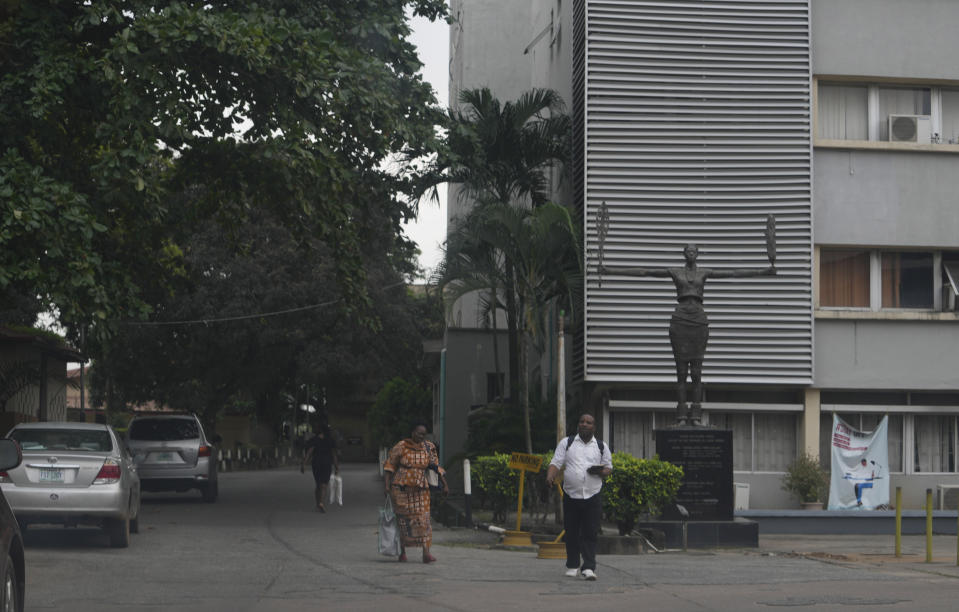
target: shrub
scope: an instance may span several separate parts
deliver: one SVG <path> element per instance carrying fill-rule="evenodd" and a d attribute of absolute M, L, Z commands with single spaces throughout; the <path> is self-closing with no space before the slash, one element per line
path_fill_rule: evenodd
<path fill-rule="evenodd" d="M 682 469 L 657 458 L 647 460 L 635 458 L 627 453 L 613 453 L 613 472 L 606 480 L 603 487 L 603 510 L 606 518 L 620 525 L 621 532 L 630 532 L 641 514 L 657 515 L 663 507 L 673 500 L 681 484 Z M 472 483 L 481 506 L 489 505 L 493 511 L 493 522 L 505 522 L 507 511 L 516 507 L 518 492 L 518 472 L 508 467 L 510 454 L 498 453 L 490 456 L 477 457 L 471 464 Z M 553 452 L 542 454 L 543 459 L 542 468 L 536 475 L 526 472 L 524 510 L 532 516 L 538 508 L 544 508 L 544 516 L 550 505 L 550 500 L 556 489 L 549 489 L 544 481 Z"/>
<path fill-rule="evenodd" d="M 518 471 L 508 467 L 510 453 L 497 453 L 490 456 L 481 456 L 471 461 L 471 480 L 481 506 L 489 505 L 493 511 L 493 522 L 506 522 L 506 512 L 518 505 L 518 486 L 519 482 Z M 536 475 L 525 471 L 526 479 L 524 485 L 524 514 L 532 515 L 544 502 L 548 501 L 549 491 L 545 484 L 545 477 L 549 462 L 552 458 L 552 452 L 540 455 L 543 457 L 542 469 Z"/>
<path fill-rule="evenodd" d="M 801 502 L 810 503 L 824 500 L 828 494 L 829 477 L 816 456 L 803 452 L 794 462 L 789 465 L 783 478 L 782 489 L 796 496 Z"/>
<path fill-rule="evenodd" d="M 518 480 L 516 472 L 508 468 L 509 454 L 497 453 L 491 456 L 477 457 L 471 464 L 471 478 L 479 496 L 481 505 L 490 504 L 493 511 L 493 521 L 505 522 L 506 512 L 510 505 L 516 503 L 518 492 Z"/>
<path fill-rule="evenodd" d="M 608 520 L 616 522 L 620 529 L 620 533 L 624 535 L 631 531 L 641 514 L 658 515 L 664 507 L 674 499 L 681 485 L 683 473 L 682 469 L 658 458 L 648 459 L 638 459 L 625 452 L 617 452 L 612 455 L 613 471 L 603 486 L 603 511 Z"/>

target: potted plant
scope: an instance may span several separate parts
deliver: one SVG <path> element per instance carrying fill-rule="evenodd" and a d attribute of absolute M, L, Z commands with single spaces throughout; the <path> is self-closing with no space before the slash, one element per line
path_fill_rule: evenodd
<path fill-rule="evenodd" d="M 782 488 L 798 498 L 804 509 L 821 509 L 823 500 L 828 496 L 829 477 L 816 456 L 803 451 L 794 462 L 789 465 L 783 478 Z"/>

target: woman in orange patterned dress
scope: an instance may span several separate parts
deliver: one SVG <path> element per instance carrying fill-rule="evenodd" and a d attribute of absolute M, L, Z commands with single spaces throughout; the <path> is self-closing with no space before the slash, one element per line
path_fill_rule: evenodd
<path fill-rule="evenodd" d="M 430 563 L 437 560 L 430 553 L 432 530 L 430 518 L 430 493 L 426 473 L 431 465 L 439 472 L 439 480 L 444 494 L 448 494 L 448 487 L 445 477 L 445 472 L 439 465 L 439 460 L 435 445 L 426 440 L 427 428 L 425 423 L 417 422 L 413 426 L 410 438 L 402 440 L 392 448 L 384 465 L 384 483 L 386 494 L 391 496 L 398 519 L 402 545 L 399 561 L 407 561 L 406 547 L 423 547 L 423 563 Z"/>

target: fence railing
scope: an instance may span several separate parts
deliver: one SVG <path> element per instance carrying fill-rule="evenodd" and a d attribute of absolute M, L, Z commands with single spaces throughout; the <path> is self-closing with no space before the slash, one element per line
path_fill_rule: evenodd
<path fill-rule="evenodd" d="M 242 447 L 234 449 L 224 449 L 218 450 L 218 468 L 220 472 L 269 469 L 280 467 L 299 465 L 303 453 L 289 445 L 282 446 L 256 447 Z"/>

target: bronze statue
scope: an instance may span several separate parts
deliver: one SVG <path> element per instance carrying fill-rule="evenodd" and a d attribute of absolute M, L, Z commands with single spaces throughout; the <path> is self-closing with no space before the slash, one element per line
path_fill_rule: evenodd
<path fill-rule="evenodd" d="M 612 274 L 629 276 L 671 278 L 677 290 L 677 305 L 672 315 L 669 328 L 669 335 L 677 371 L 677 425 L 701 425 L 702 413 L 702 365 L 708 339 L 708 320 L 703 306 L 704 286 L 709 278 L 723 278 L 769 276 L 776 276 L 775 259 L 775 219 L 771 214 L 767 219 L 767 254 L 771 264 L 768 268 L 719 270 L 698 267 L 696 263 L 699 252 L 697 245 L 689 244 L 684 248 L 685 267 L 674 268 L 612 267 L 603 265 L 602 253 L 599 258 L 599 274 Z M 599 228 L 602 246 L 608 225 L 600 223 Z M 691 385 L 691 402 L 687 405 L 687 377 Z"/>

